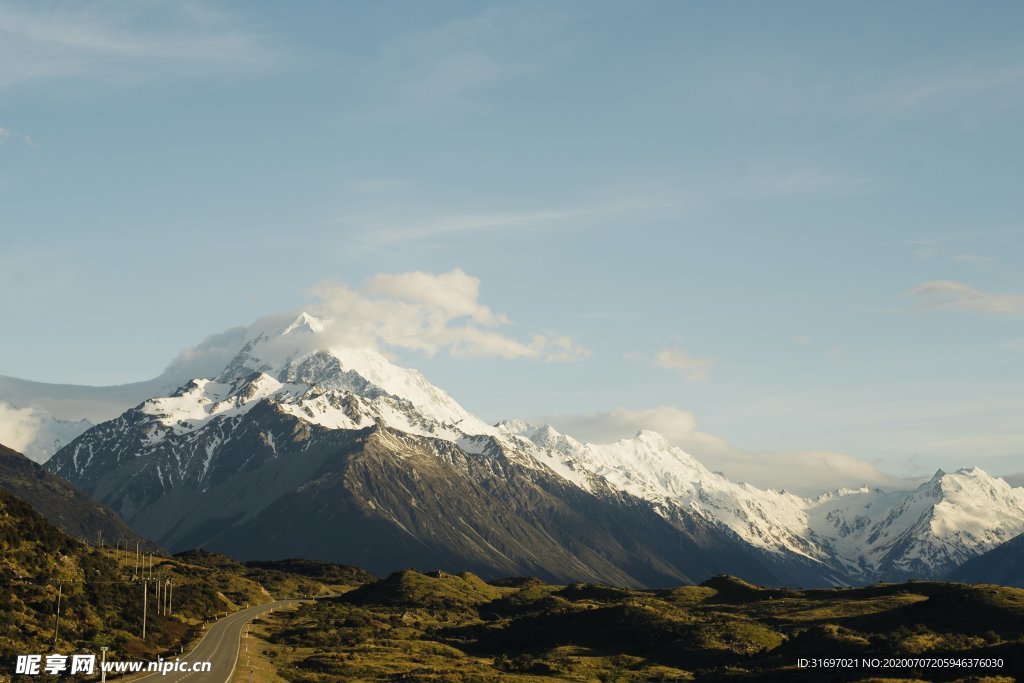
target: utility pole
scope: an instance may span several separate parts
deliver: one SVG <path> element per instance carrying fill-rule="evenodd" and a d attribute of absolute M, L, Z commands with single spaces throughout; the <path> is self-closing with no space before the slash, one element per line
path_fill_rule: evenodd
<path fill-rule="evenodd" d="M 148 594 L 148 583 L 144 577 L 142 581 L 144 587 L 143 594 L 143 610 L 142 633 L 142 640 L 145 641 L 146 637 L 147 604 Z"/>
<path fill-rule="evenodd" d="M 168 617 L 170 614 L 170 600 L 169 591 L 171 584 L 171 580 L 168 578 L 166 581 L 164 589 L 165 599 L 165 608 L 164 612 Z"/>
<path fill-rule="evenodd" d="M 158 579 L 155 583 L 155 602 L 157 610 L 157 614 L 159 617 L 162 613 L 162 607 L 160 591 L 160 582 Z"/>
<path fill-rule="evenodd" d="M 133 575 L 133 579 L 138 577 L 139 573 L 140 549 L 138 540 L 137 542 L 136 555 L 135 569 L 135 573 Z"/>
<path fill-rule="evenodd" d="M 101 683 L 105 683 L 106 679 L 105 658 L 108 647 L 106 646 L 101 646 Z"/>
<path fill-rule="evenodd" d="M 59 628 L 60 609 L 62 593 L 62 583 L 58 581 L 58 594 L 57 598 L 55 619 L 54 640 L 54 646 L 56 646 L 58 638 Z"/>
<path fill-rule="evenodd" d="M 170 592 L 168 600 L 168 607 L 169 613 L 173 613 L 173 580 L 170 580 L 169 583 Z"/>

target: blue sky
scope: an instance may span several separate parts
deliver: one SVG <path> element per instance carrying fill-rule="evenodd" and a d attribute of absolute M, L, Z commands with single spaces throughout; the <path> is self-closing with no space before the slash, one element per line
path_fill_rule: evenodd
<path fill-rule="evenodd" d="M 327 282 L 363 293 L 374 274 L 462 272 L 478 281 L 478 301 L 496 316 L 482 325 L 514 343 L 544 338 L 548 351 L 516 354 L 439 346 L 431 356 L 400 346 L 390 350 L 486 419 L 533 415 L 598 436 L 678 419 L 749 453 L 838 452 L 901 478 L 977 464 L 996 473 L 1018 472 L 1024 451 L 1024 168 L 1024 8 L 1018 3 L 601 3 L 154 3 L 0 3 L 0 373 L 42 381 L 111 384 L 153 377 L 179 352 L 207 336 L 273 312 L 315 305 Z M 564 340 L 571 353 L 551 354 L 554 340 Z"/>

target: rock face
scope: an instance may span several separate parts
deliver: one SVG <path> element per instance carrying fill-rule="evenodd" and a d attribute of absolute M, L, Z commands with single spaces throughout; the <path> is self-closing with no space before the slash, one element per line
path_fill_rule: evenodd
<path fill-rule="evenodd" d="M 380 574 L 408 566 L 474 571 L 486 576 L 533 574 L 559 581 L 583 580 L 649 586 L 702 580 L 713 574 L 730 573 L 762 584 L 821 585 L 944 575 L 955 566 L 1024 531 L 1024 493 L 976 469 L 942 474 L 912 492 L 841 490 L 812 499 L 731 482 L 651 431 L 609 445 L 584 444 L 549 428 L 511 421 L 488 426 L 415 371 L 398 367 L 373 350 L 332 347 L 322 340 L 323 322 L 305 313 L 286 324 L 252 332 L 233 359 L 213 379 L 194 378 L 169 396 L 154 397 L 83 434 L 52 457 L 48 468 L 116 510 L 139 532 L 174 550 L 200 546 L 245 558 L 304 557 L 356 564 Z"/>
<path fill-rule="evenodd" d="M 133 531 L 109 508 L 81 493 L 62 479 L 52 474 L 20 453 L 0 445 L 0 489 L 27 503 L 54 525 L 69 535 L 96 544 L 101 538 L 106 545 L 114 545 L 123 539 L 129 541 L 132 547 L 138 542 L 146 546 L 147 542 Z"/>

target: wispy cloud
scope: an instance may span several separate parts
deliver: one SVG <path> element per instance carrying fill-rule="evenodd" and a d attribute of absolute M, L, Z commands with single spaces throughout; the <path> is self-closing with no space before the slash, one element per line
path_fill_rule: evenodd
<path fill-rule="evenodd" d="M 370 222 L 361 239 L 362 246 L 377 247 L 422 240 L 453 234 L 490 231 L 505 229 L 540 229 L 562 226 L 571 219 L 600 212 L 600 209 L 569 208 L 557 210 L 451 214 L 441 215 L 419 220 Z"/>
<path fill-rule="evenodd" d="M 911 245 L 911 257 L 920 260 L 928 260 L 940 258 L 947 259 L 951 262 L 979 267 L 989 267 L 998 264 L 998 258 L 970 253 L 958 253 L 931 240 L 907 240 L 906 244 Z"/>
<path fill-rule="evenodd" d="M 912 245 L 911 256 L 916 259 L 923 260 L 933 259 L 944 254 L 946 252 L 934 242 L 929 240 L 907 240 L 907 244 Z"/>
<path fill-rule="evenodd" d="M 611 218 L 628 215 L 634 218 L 649 212 L 678 207 L 667 200 L 657 197 L 642 197 L 622 196 L 584 205 L 534 209 L 469 211 L 431 214 L 428 209 L 420 209 L 410 215 L 407 205 L 397 217 L 377 214 L 378 208 L 368 215 L 347 215 L 339 222 L 358 231 L 354 244 L 366 250 L 450 236 L 506 231 L 537 231 L 589 229 Z"/>
<path fill-rule="evenodd" d="M 707 372 L 713 363 L 708 359 L 695 357 L 679 347 L 660 351 L 655 355 L 654 362 L 659 367 L 676 371 L 689 380 L 702 380 L 706 378 Z"/>
<path fill-rule="evenodd" d="M 841 196 L 861 193 L 871 189 L 871 180 L 838 169 L 830 168 L 814 163 L 795 160 L 765 160 L 748 166 L 739 176 L 729 179 L 734 191 L 745 195 L 773 197 Z"/>
<path fill-rule="evenodd" d="M 543 72 L 544 65 L 569 49 L 565 36 L 558 34 L 566 19 L 555 10 L 506 5 L 486 9 L 473 16 L 400 35 L 385 43 L 371 61 L 358 68 L 351 74 L 373 93 L 374 104 L 362 116 L 378 120 L 415 119 L 476 109 L 475 95 L 492 84 Z"/>
<path fill-rule="evenodd" d="M 995 264 L 999 261 L 994 257 L 971 254 L 957 254 L 952 256 L 952 259 L 957 262 L 977 266 L 990 266 Z"/>
<path fill-rule="evenodd" d="M 927 311 L 949 310 L 975 313 L 1013 316 L 1024 315 L 1024 295 L 989 293 L 960 282 L 949 280 L 932 280 L 920 284 L 908 291 L 908 295 L 913 298 L 916 310 Z"/>
<path fill-rule="evenodd" d="M 1021 98 L 1024 94 L 1024 64 L 997 64 L 993 65 L 972 65 L 953 67 L 944 70 L 918 74 L 903 74 L 878 90 L 867 93 L 863 101 L 870 109 L 883 114 L 904 114 L 912 112 L 942 109 L 953 105 L 968 104 L 974 107 L 991 105 L 993 99 L 998 103 L 1008 98 Z"/>
<path fill-rule="evenodd" d="M 109 80 L 146 80 L 160 74 L 207 71 L 212 68 L 263 67 L 271 62 L 272 54 L 257 34 L 230 17 L 212 12 L 203 12 L 201 4 L 109 2 L 100 4 L 74 3 L 56 5 L 33 3 L 0 5 L 0 88 L 34 81 L 67 78 L 95 78 Z"/>

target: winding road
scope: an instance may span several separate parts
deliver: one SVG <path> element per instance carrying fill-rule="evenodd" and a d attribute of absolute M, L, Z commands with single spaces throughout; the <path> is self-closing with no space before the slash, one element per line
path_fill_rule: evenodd
<path fill-rule="evenodd" d="M 301 600 L 282 600 L 243 609 L 219 620 L 212 625 L 198 644 L 187 654 L 180 657 L 181 661 L 191 664 L 208 661 L 213 664 L 210 672 L 170 672 L 164 675 L 159 672 L 149 673 L 130 679 L 131 683 L 142 681 L 149 683 L 216 683 L 227 683 L 233 674 L 239 655 L 241 637 L 244 626 L 258 616 L 273 609 L 299 604 Z"/>

